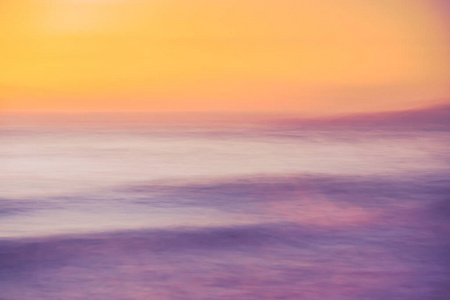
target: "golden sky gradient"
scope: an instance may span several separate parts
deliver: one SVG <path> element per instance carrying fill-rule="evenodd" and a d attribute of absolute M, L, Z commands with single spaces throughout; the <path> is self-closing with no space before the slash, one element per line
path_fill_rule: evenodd
<path fill-rule="evenodd" d="M 1 0 L 0 8 L 0 110 L 5 111 L 51 111 L 72 112 L 95 111 L 254 111 L 291 112 L 322 114 L 358 111 L 371 111 L 407 108 L 440 101 L 450 95 L 450 68 L 449 29 L 437 0 L 210 0 Z"/>

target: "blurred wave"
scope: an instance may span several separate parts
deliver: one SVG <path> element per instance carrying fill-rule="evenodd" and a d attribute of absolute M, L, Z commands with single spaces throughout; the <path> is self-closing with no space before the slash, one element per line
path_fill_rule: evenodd
<path fill-rule="evenodd" d="M 437 112 L 445 114 L 445 109 L 420 113 L 431 117 L 417 126 L 419 112 L 382 116 L 380 120 L 397 119 L 401 127 L 390 121 L 381 126 L 378 119 L 301 122 L 253 119 L 248 122 L 238 119 L 231 125 L 209 120 L 194 124 L 192 120 L 176 121 L 147 120 L 148 115 L 132 120 L 77 119 L 65 123 L 61 116 L 53 120 L 28 117 L 1 125 L 0 174 L 0 300 L 47 299 L 137 300 L 152 299 L 238 299 L 379 300 L 383 299 L 442 300 L 449 298 L 450 264 L 450 171 L 450 130 L 432 121 Z"/>
<path fill-rule="evenodd" d="M 448 212 L 449 183 L 443 173 L 432 176 L 403 178 L 395 180 L 391 178 L 321 176 L 246 178 L 217 182 L 136 185 L 114 188 L 115 199 L 108 194 L 95 198 L 89 197 L 77 199 L 79 205 L 98 214 L 106 213 L 107 207 L 127 212 L 131 223 L 136 216 L 130 207 L 135 207 L 150 219 L 154 216 L 154 210 L 164 215 L 182 208 L 184 223 L 177 220 L 169 224 L 156 224 L 153 229 L 142 228 L 113 230 L 106 228 L 94 230 L 96 223 L 90 224 L 93 233 L 63 233 L 51 236 L 0 239 L 0 287 L 3 299 L 165 299 L 227 299 L 235 297 L 242 299 L 278 298 L 289 299 L 406 299 L 445 299 L 449 279 L 450 219 Z M 207 217 L 216 221 L 224 211 L 227 215 L 226 222 L 206 222 L 201 225 L 186 218 L 190 207 L 210 207 Z M 239 216 L 247 222 L 239 224 Z M 69 205 L 65 210 L 75 209 Z"/>

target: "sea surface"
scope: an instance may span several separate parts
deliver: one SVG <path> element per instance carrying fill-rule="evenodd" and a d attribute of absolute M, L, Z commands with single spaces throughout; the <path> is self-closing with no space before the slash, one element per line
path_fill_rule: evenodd
<path fill-rule="evenodd" d="M 236 118 L 183 119 L 179 117 L 90 115 L 86 116 L 3 116 L 0 125 L 0 300 L 76 300 L 250 299 L 355 300 L 449 300 L 450 294 L 450 129 L 368 126 L 291 125 L 272 120 Z"/>

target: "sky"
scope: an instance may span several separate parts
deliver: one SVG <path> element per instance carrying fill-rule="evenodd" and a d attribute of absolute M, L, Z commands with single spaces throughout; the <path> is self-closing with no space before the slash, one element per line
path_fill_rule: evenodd
<path fill-rule="evenodd" d="M 217 0 L 0 0 L 0 111 L 5 112 L 181 112 L 197 111 L 284 112 L 306 114 L 326 114 L 396 110 L 440 103 L 450 97 L 450 5 L 442 0 Z"/>

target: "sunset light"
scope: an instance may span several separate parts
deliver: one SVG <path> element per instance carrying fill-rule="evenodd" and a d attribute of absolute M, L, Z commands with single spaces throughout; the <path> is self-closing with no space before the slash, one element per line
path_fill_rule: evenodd
<path fill-rule="evenodd" d="M 438 3 L 424 0 L 403 1 L 347 0 L 334 1 L 206 0 L 171 1 L 113 0 L 82 1 L 76 0 L 7 0 L 0 3 L 1 37 L 0 64 L 1 109 L 5 111 L 294 111 L 301 113 L 327 113 L 400 109 L 440 101 L 449 95 L 450 65 L 447 28 Z"/>
<path fill-rule="evenodd" d="M 0 300 L 450 300 L 450 261 L 450 0 L 0 0 Z"/>

